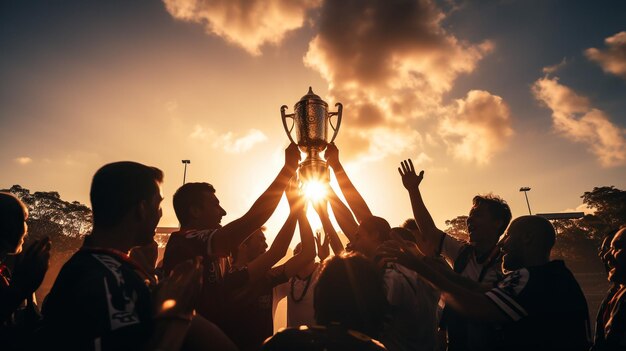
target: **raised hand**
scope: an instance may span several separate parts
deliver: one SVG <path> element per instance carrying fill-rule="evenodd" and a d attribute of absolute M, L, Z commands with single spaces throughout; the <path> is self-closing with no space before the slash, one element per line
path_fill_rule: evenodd
<path fill-rule="evenodd" d="M 201 257 L 197 257 L 193 260 L 188 260 L 177 265 L 172 271 L 169 277 L 164 280 L 159 285 L 155 293 L 156 313 L 156 318 L 165 318 L 188 319 L 190 322 L 194 312 L 194 308 L 199 299 L 202 286 L 202 277 L 203 269 Z"/>
<path fill-rule="evenodd" d="M 294 172 L 297 169 L 299 161 L 300 161 L 301 155 L 300 151 L 297 145 L 293 143 L 289 143 L 291 144 L 285 149 L 285 166 Z"/>
<path fill-rule="evenodd" d="M 397 168 L 401 176 L 404 187 L 408 190 L 415 190 L 419 189 L 419 186 L 423 178 L 424 172 L 423 170 L 417 175 L 411 159 L 401 161 L 401 167 Z"/>
<path fill-rule="evenodd" d="M 27 248 L 17 257 L 13 274 L 12 284 L 24 295 L 30 295 L 40 286 L 43 280 L 49 266 L 51 243 L 50 238 L 46 237 L 36 241 Z"/>
<path fill-rule="evenodd" d="M 330 254 L 330 242 L 328 233 L 324 233 L 324 237 L 322 242 L 322 235 L 320 231 L 318 231 L 314 239 L 315 239 L 317 250 L 317 254 L 320 259 L 320 261 L 324 261 Z"/>
<path fill-rule="evenodd" d="M 339 160 L 339 153 L 338 149 L 334 143 L 329 143 L 326 149 L 324 156 L 326 159 L 327 163 L 330 167 L 334 169 L 338 169 L 341 166 Z"/>

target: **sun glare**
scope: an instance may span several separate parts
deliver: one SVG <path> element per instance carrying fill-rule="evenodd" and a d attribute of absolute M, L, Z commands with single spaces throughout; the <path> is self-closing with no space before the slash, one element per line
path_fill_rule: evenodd
<path fill-rule="evenodd" d="M 326 195 L 326 186 L 321 181 L 315 180 L 310 180 L 304 183 L 302 188 L 305 198 L 313 202 L 317 202 L 323 200 Z"/>

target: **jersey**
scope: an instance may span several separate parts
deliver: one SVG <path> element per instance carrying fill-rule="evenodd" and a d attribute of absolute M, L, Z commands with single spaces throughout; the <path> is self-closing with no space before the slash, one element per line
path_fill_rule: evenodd
<path fill-rule="evenodd" d="M 148 341 L 153 329 L 153 311 L 151 294 L 147 285 L 147 276 L 139 274 L 137 267 L 123 254 L 107 250 L 93 250 L 81 249 L 64 265 L 43 305 L 42 312 L 44 319 L 45 336 L 42 341 L 48 342 L 47 347 L 53 349 L 110 350 L 138 350 Z"/>
<path fill-rule="evenodd" d="M 217 256 L 213 254 L 211 242 L 216 230 L 213 229 L 209 230 L 192 230 L 178 231 L 171 234 L 165 249 L 163 261 L 163 270 L 166 277 L 175 266 L 187 260 L 193 259 L 198 256 L 203 258 L 203 285 L 201 295 L 198 306 L 196 306 L 197 312 L 207 319 L 219 325 L 223 322 L 224 318 L 225 291 L 223 284 L 223 276 L 228 267 L 226 258 Z"/>
<path fill-rule="evenodd" d="M 287 298 L 287 327 L 297 327 L 301 325 L 315 325 L 313 299 L 315 287 L 318 281 L 321 265 L 316 263 L 316 267 L 310 275 L 301 279 L 296 276 L 290 278 L 289 282 L 281 284 L 274 288 L 274 293 L 273 302 L 274 308 L 282 298 Z"/>
<path fill-rule="evenodd" d="M 453 268 L 455 272 L 476 282 L 493 286 L 502 278 L 501 265 L 501 256 L 495 250 L 487 257 L 478 257 L 473 245 L 444 234 L 440 247 L 440 253 Z M 499 326 L 492 324 L 471 321 L 449 308 L 444 308 L 441 319 L 441 327 L 446 329 L 448 338 L 448 347 L 450 351 L 465 350 L 490 350 L 497 349 L 499 340 L 498 332 Z"/>
<path fill-rule="evenodd" d="M 496 287 L 485 294 L 509 319 L 510 323 L 504 324 L 502 333 L 504 350 L 588 350 L 590 335 L 588 308 L 583 292 L 572 274 L 565 266 L 563 262 L 557 260 L 539 266 L 535 266 L 514 271 L 506 276 Z"/>

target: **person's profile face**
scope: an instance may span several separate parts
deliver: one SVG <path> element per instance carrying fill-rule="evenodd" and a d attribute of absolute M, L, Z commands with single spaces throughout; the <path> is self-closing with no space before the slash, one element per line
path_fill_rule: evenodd
<path fill-rule="evenodd" d="M 522 251 L 523 245 L 522 238 L 523 234 L 520 227 L 519 223 L 513 222 L 507 231 L 504 244 L 502 248 L 503 256 L 502 267 L 505 272 L 511 272 L 523 268 Z"/>
<path fill-rule="evenodd" d="M 157 184 L 157 190 L 150 199 L 144 202 L 145 219 L 144 224 L 145 231 L 143 229 L 139 236 L 136 244 L 139 246 L 144 246 L 149 244 L 154 240 L 155 230 L 162 216 L 162 211 L 161 204 L 163 199 L 161 185 Z"/>
<path fill-rule="evenodd" d="M 202 195 L 201 216 L 200 221 L 203 222 L 207 229 L 213 229 L 221 227 L 221 222 L 222 218 L 226 215 L 226 211 L 221 207 L 220 202 L 215 193 L 207 192 L 203 192 Z"/>
<path fill-rule="evenodd" d="M 496 220 L 491 214 L 486 204 L 480 203 L 472 207 L 468 215 L 467 224 L 470 242 L 480 243 L 486 241 L 493 240 L 497 240 L 500 221 Z"/>
<path fill-rule="evenodd" d="M 611 243 L 610 252 L 609 250 L 607 259 L 608 259 L 611 265 L 611 269 L 608 276 L 609 281 L 620 283 L 626 283 L 626 229 L 622 229 L 616 233 Z"/>

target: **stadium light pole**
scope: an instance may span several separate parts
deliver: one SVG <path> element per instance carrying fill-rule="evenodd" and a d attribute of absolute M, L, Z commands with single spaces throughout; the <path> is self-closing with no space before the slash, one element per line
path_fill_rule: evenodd
<path fill-rule="evenodd" d="M 182 162 L 184 165 L 184 169 L 183 182 L 183 186 L 185 183 L 186 177 L 186 173 L 187 165 L 190 164 L 190 160 L 182 160 Z"/>
<path fill-rule="evenodd" d="M 531 190 L 531 188 L 529 187 L 521 187 L 519 190 L 520 192 L 524 192 L 525 197 L 527 204 L 530 216 L 531 214 L 532 216 L 531 209 L 529 203 L 528 197 L 527 196 L 527 192 Z"/>

